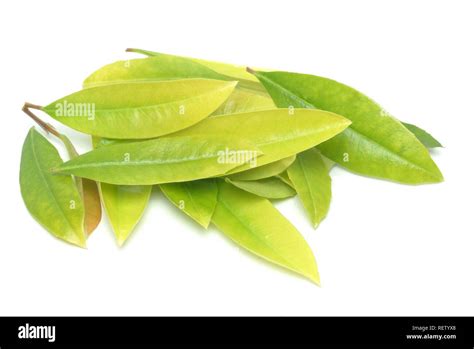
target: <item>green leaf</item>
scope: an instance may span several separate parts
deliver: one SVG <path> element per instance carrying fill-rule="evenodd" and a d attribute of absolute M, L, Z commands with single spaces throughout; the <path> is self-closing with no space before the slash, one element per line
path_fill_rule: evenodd
<path fill-rule="evenodd" d="M 119 61 L 104 66 L 99 69 L 86 78 L 82 86 L 86 88 L 133 81 L 137 82 L 197 78 L 230 81 L 231 79 L 212 70 L 200 64 L 188 59 L 180 57 L 167 55 L 159 55 L 161 56 Z"/>
<path fill-rule="evenodd" d="M 121 142 L 93 150 L 67 162 L 56 168 L 55 172 L 69 174 L 111 184 L 130 185 L 147 185 L 188 181 L 221 175 L 235 167 L 250 161 L 262 153 L 259 149 L 240 139 L 213 136 L 201 137 L 184 136 L 180 137 L 158 138 L 144 141 L 126 142 Z"/>
<path fill-rule="evenodd" d="M 300 274 L 306 277 L 315 283 L 319 284 L 319 276 L 315 259 L 311 250 L 302 236 L 290 222 L 274 208 L 268 200 L 251 194 L 234 187 L 221 179 L 218 184 L 219 188 L 218 200 L 212 220 L 219 230 L 236 243 L 251 252 L 271 262 Z"/>
<path fill-rule="evenodd" d="M 153 57 L 115 62 L 105 66 L 96 71 L 85 80 L 83 86 L 87 88 L 119 83 L 153 81 L 181 79 L 202 78 L 228 81 L 233 78 L 218 73 L 207 67 L 190 59 L 176 56 L 166 55 L 161 55 Z M 237 85 L 235 89 L 230 96 L 213 114 L 216 115 L 270 109 L 276 107 L 269 95 L 263 92 L 263 87 L 259 86 L 259 91 L 250 90 Z M 252 75 L 243 70 L 248 75 L 254 78 L 258 84 L 258 80 Z"/>
<path fill-rule="evenodd" d="M 218 191 L 216 181 L 215 179 L 205 179 L 203 180 L 193 181 L 189 182 L 164 184 L 160 185 L 161 190 L 170 201 L 195 221 L 205 228 L 208 228 L 217 202 L 217 195 Z"/>
<path fill-rule="evenodd" d="M 56 176 L 49 173 L 50 168 L 59 166 L 62 161 L 55 147 L 33 128 L 31 128 L 26 138 L 23 146 L 20 169 L 20 181 L 21 193 L 26 206 L 32 216 L 47 230 L 53 235 L 68 242 L 82 247 L 86 246 L 86 236 L 84 232 L 84 207 L 75 182 L 71 176 Z"/>
<path fill-rule="evenodd" d="M 313 148 L 297 155 L 296 161 L 288 168 L 287 172 L 305 209 L 310 217 L 312 223 L 316 228 L 325 217 L 329 209 L 331 198 L 331 179 L 329 175 L 329 171 L 319 151 Z"/>
<path fill-rule="evenodd" d="M 296 156 L 292 154 L 292 156 L 258 167 L 231 175 L 228 177 L 232 180 L 247 181 L 257 180 L 272 177 L 277 175 L 286 170 L 295 160 Z"/>
<path fill-rule="evenodd" d="M 141 218 L 148 204 L 152 188 L 152 186 L 146 185 L 116 185 L 104 183 L 100 183 L 100 191 L 106 212 L 110 223 L 113 229 L 117 242 L 121 246 L 126 241 Z"/>
<path fill-rule="evenodd" d="M 104 183 L 98 183 L 106 214 L 110 223 L 119 246 L 123 245 L 141 219 L 149 201 L 152 189 L 152 185 L 116 185 Z M 93 147 L 96 148 L 113 144 L 113 141 L 105 139 L 99 139 L 93 136 Z"/>
<path fill-rule="evenodd" d="M 233 180 L 227 177 L 225 181 L 231 184 L 238 188 L 261 197 L 269 199 L 281 199 L 291 197 L 297 194 L 296 193 L 295 190 L 290 186 L 277 177 L 271 177 L 258 180 Z"/>
<path fill-rule="evenodd" d="M 443 176 L 425 148 L 399 121 L 389 115 L 376 103 L 361 93 L 350 87 L 329 79 L 310 75 L 282 72 L 254 72 L 272 97 L 276 105 L 280 107 L 293 107 L 316 108 L 333 112 L 341 115 L 351 120 L 353 124 L 342 133 L 318 147 L 325 156 L 346 168 L 356 173 L 411 184 L 439 182 L 443 180 Z"/>
<path fill-rule="evenodd" d="M 265 90 L 258 81 L 256 77 L 246 71 L 246 67 L 201 59 L 177 56 L 144 50 L 138 49 L 127 49 L 128 52 L 134 52 L 144 54 L 150 57 L 171 57 L 177 59 L 185 60 L 189 62 L 193 62 L 209 69 L 210 69 L 224 78 L 239 81 L 239 88 L 243 88 L 248 89 L 256 93 L 261 93 L 266 94 Z"/>
<path fill-rule="evenodd" d="M 443 147 L 439 141 L 437 140 L 430 134 L 424 130 L 412 124 L 411 124 L 403 122 L 401 123 L 411 132 L 416 136 L 418 140 L 428 148 L 432 148 Z"/>
<path fill-rule="evenodd" d="M 185 136 L 199 136 L 208 137 L 212 135 L 231 135 L 236 138 L 248 141 L 262 151 L 263 155 L 254 161 L 234 169 L 226 174 L 244 171 L 257 166 L 262 166 L 291 156 L 314 146 L 329 139 L 344 130 L 351 123 L 347 119 L 332 113 L 319 110 L 297 109 L 292 110 L 286 109 L 276 109 L 237 114 L 214 116 L 208 118 L 190 128 L 180 131 L 168 137 Z"/>
<path fill-rule="evenodd" d="M 150 82 L 132 82 L 95 87 L 79 91 L 56 101 L 41 109 L 60 122 L 74 129 L 94 136 L 121 139 L 140 139 L 156 137 L 177 131 L 195 124 L 212 113 L 229 97 L 235 86 L 236 82 L 227 82 L 215 80 L 197 79 Z"/>

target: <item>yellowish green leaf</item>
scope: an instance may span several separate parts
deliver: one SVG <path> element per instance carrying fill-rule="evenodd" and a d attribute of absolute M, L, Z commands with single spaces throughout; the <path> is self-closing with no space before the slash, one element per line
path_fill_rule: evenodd
<path fill-rule="evenodd" d="M 236 114 L 213 116 L 208 118 L 188 129 L 169 135 L 169 137 L 195 136 L 208 137 L 212 135 L 230 135 L 235 138 L 248 141 L 262 151 L 263 155 L 256 160 L 227 172 L 229 174 L 244 171 L 258 166 L 262 166 L 288 157 L 310 148 L 327 140 L 344 130 L 350 124 L 348 120 L 338 115 L 320 110 L 298 109 L 275 109 L 269 110 Z"/>
<path fill-rule="evenodd" d="M 106 214 L 111 225 L 117 242 L 121 246 L 125 242 L 133 231 L 135 227 L 141 219 L 149 201 L 152 190 L 152 185 L 118 185 L 103 183 L 98 183 Z M 93 148 L 110 145 L 115 142 L 105 139 L 100 139 L 93 137 Z"/>
<path fill-rule="evenodd" d="M 261 197 L 269 199 L 281 199 L 291 197 L 297 194 L 296 193 L 295 190 L 290 186 L 277 177 L 271 177 L 258 180 L 231 180 L 230 178 L 226 178 L 226 181 L 231 184 L 238 188 Z"/>
<path fill-rule="evenodd" d="M 26 138 L 23 146 L 20 169 L 20 181 L 21 193 L 26 206 L 32 216 L 47 230 L 56 237 L 84 248 L 86 244 L 86 235 L 84 231 L 84 207 L 76 184 L 71 176 L 55 176 L 50 173 L 50 168 L 59 166 L 62 162 L 58 152 L 51 143 L 33 128 L 31 128 Z"/>
<path fill-rule="evenodd" d="M 329 175 L 329 171 L 319 151 L 313 148 L 301 153 L 297 155 L 295 162 L 288 168 L 287 172 L 305 209 L 310 217 L 312 223 L 316 228 L 325 217 L 329 209 L 331 198 L 331 179 Z"/>
<path fill-rule="evenodd" d="M 202 226 L 208 229 L 217 201 L 217 185 L 215 179 L 204 179 L 202 180 L 179 183 L 171 183 L 159 185 L 165 195 L 172 203 Z"/>
<path fill-rule="evenodd" d="M 305 276 L 316 284 L 320 282 L 319 275 L 314 255 L 305 240 L 297 230 L 268 200 L 246 192 L 220 180 L 218 184 L 219 189 L 218 200 L 212 220 L 219 230 L 236 243 L 251 252 L 271 262 Z"/>
<path fill-rule="evenodd" d="M 157 138 L 144 141 L 126 142 L 120 142 L 93 150 L 67 162 L 56 168 L 55 172 L 87 178 L 100 182 L 124 185 L 147 185 L 189 181 L 222 175 L 235 167 L 253 160 L 261 154 L 260 150 L 245 140 L 229 137 L 205 136 L 178 136 L 173 137 Z"/>
<path fill-rule="evenodd" d="M 186 79 L 180 80 L 145 82 L 133 82 L 107 85 L 85 89 L 62 98 L 41 109 L 60 122 L 74 129 L 94 136 L 121 139 L 140 139 L 157 137 L 189 127 L 211 114 L 228 98 L 234 89 L 236 82 L 202 79 Z"/>
<path fill-rule="evenodd" d="M 248 181 L 253 180 L 257 180 L 270 177 L 275 176 L 286 170 L 295 160 L 296 156 L 292 154 L 292 156 L 258 167 L 241 172 L 228 176 L 231 180 Z"/>

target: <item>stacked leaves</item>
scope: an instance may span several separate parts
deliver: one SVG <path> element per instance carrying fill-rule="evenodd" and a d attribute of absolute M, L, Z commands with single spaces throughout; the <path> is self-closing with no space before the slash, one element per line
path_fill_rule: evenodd
<path fill-rule="evenodd" d="M 313 253 L 299 232 L 273 205 L 271 200 L 299 197 L 313 226 L 317 227 L 328 213 L 331 196 L 330 168 L 335 164 L 358 174 L 409 184 L 435 183 L 444 180 L 427 148 L 442 146 L 433 137 L 415 125 L 400 122 L 363 94 L 350 87 L 326 78 L 295 73 L 258 71 L 231 65 L 140 50 L 128 50 L 145 54 L 149 57 L 116 62 L 100 68 L 85 80 L 84 89 L 57 100 L 43 107 L 26 103 L 23 110 L 43 128 L 61 140 L 70 156 L 64 163 L 53 145 L 32 127 L 23 145 L 20 175 L 20 182 L 23 199 L 32 216 L 53 235 L 70 243 L 84 247 L 87 238 L 100 221 L 103 206 L 120 246 L 127 240 L 146 208 L 153 185 L 157 185 L 170 201 L 205 229 L 212 223 L 233 241 L 259 256 L 319 283 L 319 275 Z M 30 109 L 39 109 L 63 124 L 91 136 L 92 150 L 79 156 L 68 138 L 38 118 Z"/>

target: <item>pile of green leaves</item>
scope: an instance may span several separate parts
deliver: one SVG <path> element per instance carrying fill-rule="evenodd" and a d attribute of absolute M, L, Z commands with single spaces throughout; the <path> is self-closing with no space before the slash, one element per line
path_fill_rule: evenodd
<path fill-rule="evenodd" d="M 427 149 L 442 145 L 422 129 L 395 119 L 373 101 L 353 88 L 323 77 L 276 71 L 257 71 L 227 64 L 130 49 L 148 57 L 117 62 L 104 66 L 87 77 L 81 90 L 43 106 L 26 103 L 23 109 L 43 129 L 62 141 L 69 155 L 69 160 L 64 163 L 55 147 L 33 127 L 25 139 L 21 158 L 20 182 L 23 199 L 32 216 L 53 235 L 70 243 L 84 247 L 88 237 L 99 224 L 103 206 L 120 246 L 127 240 L 147 206 L 152 188 L 155 184 L 172 203 L 204 228 L 212 224 L 236 243 L 259 256 L 319 283 L 319 274 L 313 253 L 297 229 L 273 206 L 272 201 L 298 196 L 314 228 L 318 226 L 328 213 L 331 197 L 330 169 L 335 164 L 357 174 L 409 184 L 437 183 L 444 179 Z M 79 156 L 68 138 L 36 116 L 31 109 L 41 110 L 64 125 L 91 136 L 92 150 Z"/>

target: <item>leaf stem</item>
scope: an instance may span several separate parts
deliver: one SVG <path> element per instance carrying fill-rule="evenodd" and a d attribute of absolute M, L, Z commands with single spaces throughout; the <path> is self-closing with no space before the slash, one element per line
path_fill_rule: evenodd
<path fill-rule="evenodd" d="M 256 71 L 255 71 L 249 67 L 246 67 L 246 71 L 251 74 L 255 75 L 256 73 Z"/>
<path fill-rule="evenodd" d="M 127 47 L 126 52 L 130 52 L 142 54 L 148 56 L 154 56 L 158 54 L 154 52 L 141 49 L 132 48 L 128 48 Z"/>
<path fill-rule="evenodd" d="M 62 138 L 62 135 L 51 125 L 43 121 L 33 113 L 29 108 L 33 109 L 42 110 L 42 106 L 35 105 L 27 102 L 23 105 L 22 111 L 35 121 L 45 132 L 50 133 L 58 137 L 58 138 Z"/>

